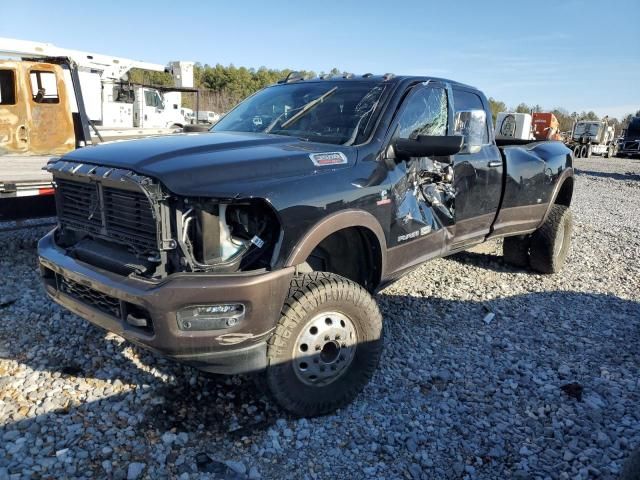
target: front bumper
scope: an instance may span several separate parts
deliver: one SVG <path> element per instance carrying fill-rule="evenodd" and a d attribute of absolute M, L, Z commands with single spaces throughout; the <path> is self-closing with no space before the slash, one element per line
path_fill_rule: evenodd
<path fill-rule="evenodd" d="M 125 277 L 90 265 L 68 256 L 55 244 L 53 231 L 40 240 L 38 247 L 40 269 L 46 293 L 56 302 L 94 324 L 124 337 L 132 342 L 174 359 L 214 373 L 235 374 L 261 370 L 267 365 L 266 342 L 276 326 L 294 271 L 293 267 L 271 272 L 222 274 L 188 273 L 173 274 L 159 282 L 132 277 Z M 186 331 L 179 329 L 176 315 L 179 310 L 188 306 L 220 303 L 241 303 L 245 305 L 245 318 L 236 325 L 222 330 Z M 134 326 L 126 321 L 127 311 L 150 318 L 150 326 L 143 328 Z M 60 289 L 61 282 L 75 285 L 72 295 Z"/>

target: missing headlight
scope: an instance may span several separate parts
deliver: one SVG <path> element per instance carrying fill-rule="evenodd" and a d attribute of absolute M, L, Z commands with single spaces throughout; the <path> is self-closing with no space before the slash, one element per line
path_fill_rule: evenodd
<path fill-rule="evenodd" d="M 179 218 L 179 228 L 181 244 L 185 253 L 183 265 L 194 270 L 217 271 L 232 271 L 268 268 L 271 254 L 279 236 L 279 225 L 272 209 L 263 202 L 255 201 L 233 203 L 199 202 L 190 201 L 189 206 Z"/>

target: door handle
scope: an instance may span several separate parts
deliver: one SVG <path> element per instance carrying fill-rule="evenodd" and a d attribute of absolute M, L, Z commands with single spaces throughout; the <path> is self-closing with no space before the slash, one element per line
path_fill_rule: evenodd
<path fill-rule="evenodd" d="M 488 163 L 488 167 L 494 168 L 497 167 L 501 167 L 502 165 L 502 161 L 491 161 Z"/>

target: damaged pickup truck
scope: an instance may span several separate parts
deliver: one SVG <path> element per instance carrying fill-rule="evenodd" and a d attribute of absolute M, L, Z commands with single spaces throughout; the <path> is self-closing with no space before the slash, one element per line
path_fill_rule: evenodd
<path fill-rule="evenodd" d="M 429 259 L 449 255 L 490 239 L 504 237 L 505 260 L 546 274 L 558 271 L 566 260 L 571 234 L 571 203 L 574 184 L 571 152 L 559 141 L 497 146 L 492 132 L 488 102 L 478 89 L 444 79 L 372 75 L 312 79 L 289 78 L 249 96 L 208 132 L 129 141 L 77 150 L 48 164 L 55 182 L 58 226 L 39 242 L 39 262 L 46 291 L 55 301 L 93 323 L 146 348 L 210 372 L 230 374 L 260 372 L 278 403 L 295 414 L 309 416 L 327 413 L 351 401 L 363 389 L 376 368 L 382 349 L 383 319 L 372 295 Z"/>

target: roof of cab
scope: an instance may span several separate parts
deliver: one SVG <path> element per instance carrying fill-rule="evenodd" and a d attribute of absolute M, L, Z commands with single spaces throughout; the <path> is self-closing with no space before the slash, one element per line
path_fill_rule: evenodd
<path fill-rule="evenodd" d="M 342 82 L 373 81 L 393 83 L 399 83 L 405 81 L 425 81 L 432 80 L 441 82 L 474 90 L 478 90 L 477 88 L 460 82 L 444 78 L 428 76 L 414 76 L 396 75 L 389 73 L 382 75 L 376 75 L 369 73 L 363 75 L 347 74 L 337 75 L 327 74 L 312 78 L 304 78 L 300 76 L 293 76 L 296 72 L 291 72 L 289 76 L 277 82 L 277 84 L 285 84 L 303 82 L 307 83 L 324 82 Z"/>

